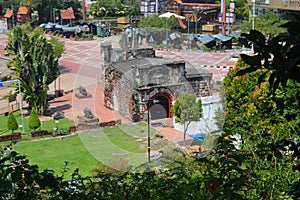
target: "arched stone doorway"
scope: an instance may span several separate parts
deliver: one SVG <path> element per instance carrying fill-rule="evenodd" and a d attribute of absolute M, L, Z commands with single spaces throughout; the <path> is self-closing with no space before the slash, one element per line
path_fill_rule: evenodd
<path fill-rule="evenodd" d="M 150 112 L 151 120 L 155 120 L 159 119 L 168 118 L 172 117 L 172 115 L 170 112 L 170 111 L 172 107 L 172 97 L 170 94 L 166 93 L 158 93 L 153 96 L 152 96 L 150 101 L 149 104 L 150 108 Z"/>

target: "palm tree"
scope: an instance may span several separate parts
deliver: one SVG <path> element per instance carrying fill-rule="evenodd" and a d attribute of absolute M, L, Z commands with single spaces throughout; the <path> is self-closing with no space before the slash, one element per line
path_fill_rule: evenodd
<path fill-rule="evenodd" d="M 30 108 L 35 107 L 39 114 L 44 114 L 46 110 L 47 100 L 46 102 L 47 96 L 48 86 L 58 77 L 59 73 L 58 64 L 58 60 L 62 53 L 63 49 L 55 53 L 55 42 L 50 42 L 42 35 L 37 32 L 30 33 L 24 28 L 18 27 L 14 27 L 9 36 L 7 45 L 6 50 L 6 54 L 15 56 L 15 58 L 9 63 L 8 67 L 15 71 L 20 81 L 24 97 L 28 104 Z"/>

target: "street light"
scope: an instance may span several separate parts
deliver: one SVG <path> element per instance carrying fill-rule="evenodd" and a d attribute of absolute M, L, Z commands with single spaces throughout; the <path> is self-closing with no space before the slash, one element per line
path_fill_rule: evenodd
<path fill-rule="evenodd" d="M 152 100 L 153 99 L 143 99 L 141 100 L 139 95 L 137 92 L 135 95 L 135 99 L 138 100 L 138 104 L 141 105 L 145 106 L 146 104 L 147 110 L 147 148 L 148 162 L 150 162 L 150 157 L 151 157 L 150 153 L 151 149 L 150 138 L 151 137 L 150 134 L 150 104 Z"/>
<path fill-rule="evenodd" d="M 148 162 L 150 162 L 150 153 L 151 149 L 150 138 L 150 103 L 152 100 L 153 99 L 148 99 L 144 100 L 144 98 L 141 102 L 142 105 L 146 105 L 147 107 L 147 146 L 148 158 Z"/>
<path fill-rule="evenodd" d="M 254 31 L 254 23 L 255 9 L 255 4 L 256 0 L 251 0 L 253 5 L 252 8 L 252 28 Z"/>
<path fill-rule="evenodd" d="M 58 128 L 59 120 L 55 120 L 56 128 L 56 132 L 58 135 Z"/>
<path fill-rule="evenodd" d="M 252 9 L 252 30 L 254 30 L 255 26 L 254 28 L 254 23 L 255 9 L 255 0 L 251 0 L 253 4 Z M 254 45 L 252 42 L 252 51 L 254 51 Z"/>

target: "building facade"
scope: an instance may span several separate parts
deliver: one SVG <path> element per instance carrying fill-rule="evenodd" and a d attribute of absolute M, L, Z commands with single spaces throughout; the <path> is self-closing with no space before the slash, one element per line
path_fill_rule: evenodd
<path fill-rule="evenodd" d="M 256 7 L 258 7 L 270 9 L 284 10 L 293 11 L 300 11 L 300 0 L 248 0 L 248 4 L 249 6 L 253 6 L 255 4 Z"/>
<path fill-rule="evenodd" d="M 144 120 L 146 111 L 150 111 L 151 120 L 169 118 L 173 118 L 171 111 L 173 103 L 178 96 L 183 93 L 194 93 L 198 97 L 211 95 L 209 89 L 211 82 L 212 74 L 205 70 L 197 70 L 191 66 L 186 64 L 184 60 L 160 58 L 155 56 L 155 51 L 151 48 L 123 49 L 112 49 L 110 44 L 102 44 L 102 52 L 104 55 L 104 74 L 105 78 L 104 99 L 104 103 L 106 107 L 113 110 L 117 110 L 123 116 L 130 119 L 134 122 Z"/>

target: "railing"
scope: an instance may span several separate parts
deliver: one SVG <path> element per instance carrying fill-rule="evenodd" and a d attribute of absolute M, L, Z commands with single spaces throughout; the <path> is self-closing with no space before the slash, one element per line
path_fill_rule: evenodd
<path fill-rule="evenodd" d="M 10 102 L 8 106 L 1 107 L 0 110 L 0 115 L 2 115 L 8 113 L 12 111 L 15 111 L 20 109 L 20 104 L 17 102 L 15 101 L 11 103 Z"/>

